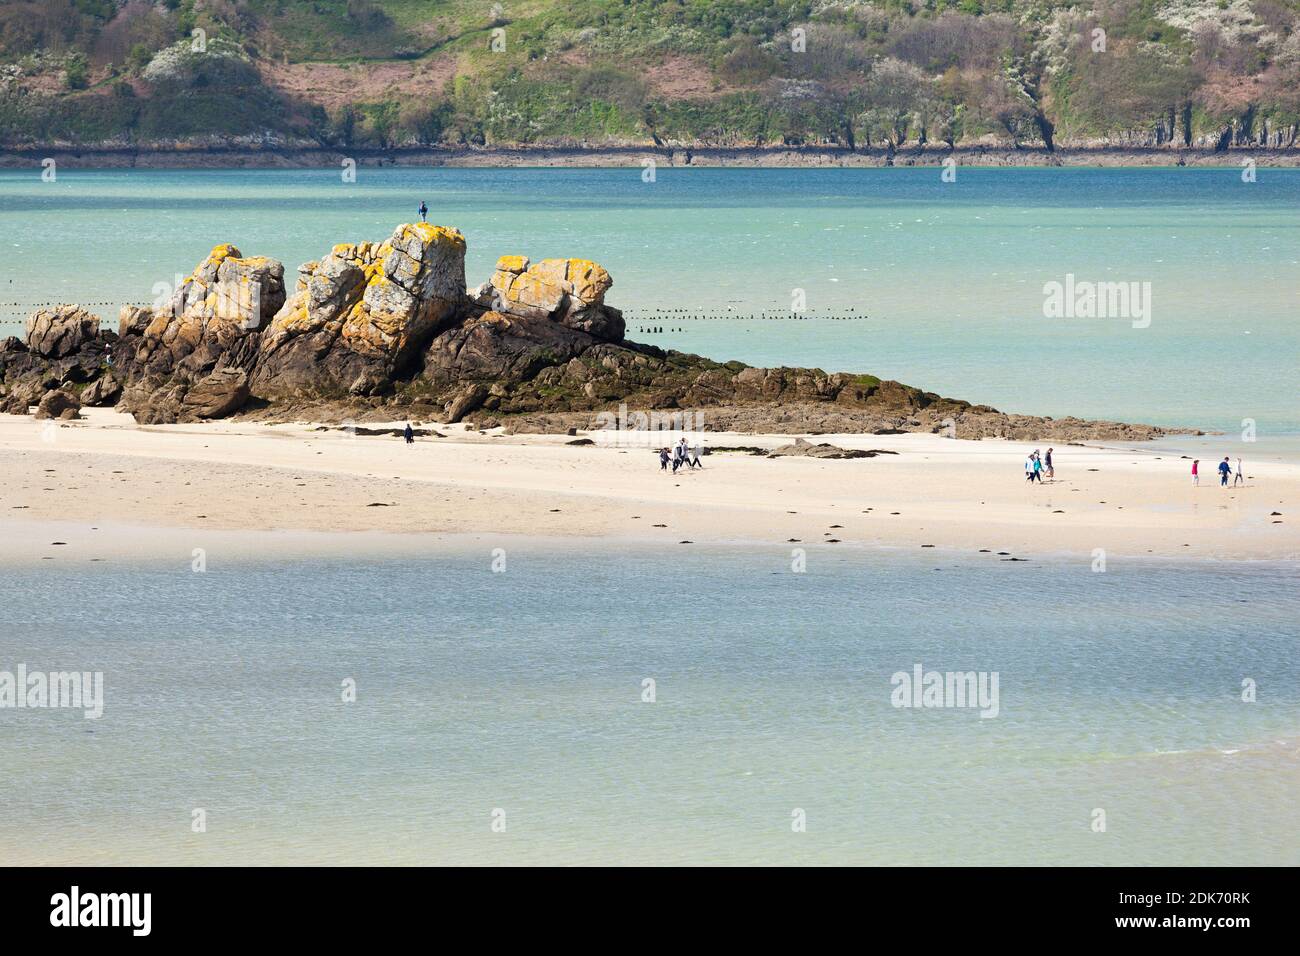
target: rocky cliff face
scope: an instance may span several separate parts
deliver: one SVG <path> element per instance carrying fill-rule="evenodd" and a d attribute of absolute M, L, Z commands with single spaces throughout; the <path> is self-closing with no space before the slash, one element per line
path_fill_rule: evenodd
<path fill-rule="evenodd" d="M 501 423 L 521 431 L 591 427 L 596 413 L 624 406 L 637 411 L 703 410 L 710 429 L 787 432 L 941 431 L 961 437 L 1150 438 L 1164 433 L 1155 427 L 1011 416 L 875 377 L 797 368 L 756 368 L 627 342 L 622 314 L 604 301 L 614 282 L 606 270 L 590 260 L 501 257 L 488 281 L 467 292 L 464 273 L 465 239 L 456 229 L 422 223 L 401 225 L 385 241 L 335 245 L 323 258 L 300 266 L 293 291 L 286 290 L 282 264 L 219 244 L 161 307 L 123 306 L 117 333 L 99 328 L 96 317 L 73 305 L 32 314 L 25 339 L 0 342 L 0 410 L 24 415 L 53 392 L 48 411 L 71 418 L 77 405 L 119 405 L 143 424 L 196 421 L 235 414 L 358 421 L 404 418 Z"/>

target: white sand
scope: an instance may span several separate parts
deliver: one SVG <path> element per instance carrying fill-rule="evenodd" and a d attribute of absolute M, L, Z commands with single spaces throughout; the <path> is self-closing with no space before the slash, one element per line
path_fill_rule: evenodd
<path fill-rule="evenodd" d="M 1212 460 L 1202 460 L 1202 486 L 1191 485 L 1190 462 L 1165 453 L 1056 445 L 1056 481 L 1027 486 L 1021 466 L 1033 443 L 951 440 L 929 435 L 813 437 L 846 447 L 891 449 L 899 454 L 852 460 L 772 459 L 735 454 L 709 454 L 702 470 L 670 475 L 650 447 L 569 446 L 567 437 L 481 435 L 456 426 L 434 426 L 448 437 L 420 439 L 409 448 L 400 439 L 315 431 L 315 426 L 232 423 L 140 427 L 128 415 L 90 408 L 85 421 L 52 424 L 0 414 L 0 534 L 9 560 L 89 560 L 90 541 L 97 554 L 172 555 L 201 532 L 282 531 L 271 539 L 286 552 L 422 549 L 503 535 L 664 544 L 738 542 L 829 547 L 878 546 L 1005 551 L 1018 556 L 1049 553 L 1181 556 L 1294 561 L 1300 554 L 1300 464 L 1247 464 L 1248 487 L 1220 489 Z M 776 447 L 792 437 L 712 434 L 708 444 Z"/>

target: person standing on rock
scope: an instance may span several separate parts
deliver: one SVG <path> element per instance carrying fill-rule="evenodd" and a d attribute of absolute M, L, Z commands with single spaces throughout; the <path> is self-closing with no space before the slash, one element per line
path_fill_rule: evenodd
<path fill-rule="evenodd" d="M 422 222 L 427 221 L 428 208 L 426 202 L 422 200 L 418 211 Z"/>
<path fill-rule="evenodd" d="M 405 443 L 409 445 L 413 443 L 414 439 L 414 433 L 411 425 L 409 422 L 405 424 L 404 435 Z"/>

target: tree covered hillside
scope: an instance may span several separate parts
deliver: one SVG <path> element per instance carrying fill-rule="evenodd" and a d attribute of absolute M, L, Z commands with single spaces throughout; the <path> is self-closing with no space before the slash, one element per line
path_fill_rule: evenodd
<path fill-rule="evenodd" d="M 279 144 L 385 148 L 418 145 L 587 145 L 660 143 L 708 145 L 832 144 L 851 148 L 954 144 L 1081 146 L 1293 146 L 1300 120 L 1300 0 L 575 0 L 0 0 L 0 141 L 5 145 Z"/>

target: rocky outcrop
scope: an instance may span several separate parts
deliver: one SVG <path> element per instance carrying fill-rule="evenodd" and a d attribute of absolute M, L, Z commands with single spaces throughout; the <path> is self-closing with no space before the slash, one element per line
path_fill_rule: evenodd
<path fill-rule="evenodd" d="M 46 391 L 40 382 L 19 382 L 8 389 L 0 402 L 0 413 L 23 415 L 28 414 L 32 406 L 40 402 Z"/>
<path fill-rule="evenodd" d="M 85 388 L 82 392 L 80 398 L 82 405 L 88 407 L 115 405 L 122 391 L 121 385 L 111 373 L 105 373 Z"/>
<path fill-rule="evenodd" d="M 218 245 L 174 291 L 169 301 L 158 307 L 123 306 L 119 316 L 120 372 L 131 384 L 121 391 L 121 404 L 141 422 L 160 423 L 191 421 L 227 415 L 241 408 L 248 397 L 248 370 L 256 360 L 261 331 L 286 302 L 282 263 L 266 257 L 245 257 L 237 247 L 229 243 Z M 240 383 L 238 388 L 226 387 L 232 380 Z"/>
<path fill-rule="evenodd" d="M 32 406 L 39 406 L 46 394 L 58 390 L 74 395 L 87 383 L 95 382 L 106 368 L 106 356 L 117 335 L 99 327 L 99 318 L 76 306 L 64 305 L 34 312 L 26 321 L 26 342 L 10 336 L 0 343 L 0 411 L 12 414 L 27 414 Z M 58 410 L 48 417 L 58 417 Z"/>
<path fill-rule="evenodd" d="M 119 332 L 124 335 L 143 326 L 133 357 L 134 364 L 148 374 L 166 374 L 179 371 L 192 378 L 223 364 L 243 364 L 252 358 L 248 343 L 256 343 L 256 335 L 286 302 L 282 266 L 278 261 L 264 257 L 245 258 L 236 246 L 224 244 L 214 247 L 208 256 L 174 291 L 169 302 L 148 312 L 132 306 L 124 307 L 119 319 Z"/>
<path fill-rule="evenodd" d="M 69 420 L 79 417 L 80 403 L 77 397 L 70 392 L 62 390 L 48 391 L 41 399 L 34 415 L 37 420 L 48 419 L 56 419 Z"/>
<path fill-rule="evenodd" d="M 791 444 L 781 446 L 773 450 L 768 457 L 805 457 L 823 459 L 849 459 L 874 457 L 880 454 L 894 454 L 894 452 L 858 449 L 847 449 L 827 443 L 814 444 L 802 438 L 798 438 Z"/>
<path fill-rule="evenodd" d="M 423 357 L 423 378 L 435 388 L 451 387 L 460 382 L 519 383 L 531 380 L 543 369 L 565 363 L 599 344 L 599 340 L 587 333 L 567 328 L 545 318 L 537 319 L 520 318 L 496 312 L 488 312 L 471 318 L 433 338 Z"/>
<path fill-rule="evenodd" d="M 626 328 L 620 311 L 604 305 L 604 296 L 614 283 L 605 268 L 589 260 L 552 258 L 530 265 L 527 256 L 510 255 L 501 257 L 489 282 L 476 290 L 475 301 L 497 312 L 528 319 L 548 319 L 608 341 L 621 342 Z"/>
<path fill-rule="evenodd" d="M 707 429 L 791 434 L 922 431 L 962 437 L 1140 440 L 1165 433 L 1147 426 L 1014 416 L 873 377 L 802 368 L 758 368 L 627 342 L 622 314 L 604 301 L 614 282 L 605 268 L 587 259 L 502 256 L 487 281 L 467 294 L 464 271 L 465 239 L 455 228 L 421 223 L 400 225 L 387 240 L 336 245 L 323 258 L 301 265 L 292 291 L 285 290 L 282 264 L 266 257 L 246 257 L 231 244 L 218 245 L 162 306 L 123 306 L 117 333 L 100 329 L 94 317 L 71 306 L 32 315 L 26 342 L 0 341 L 0 409 L 23 413 L 56 391 L 81 397 L 81 405 L 118 404 L 146 424 L 198 421 L 241 413 L 267 418 L 370 421 L 404 417 L 505 424 L 513 430 L 559 431 L 600 426 L 597 415 L 622 406 L 644 413 L 691 410 Z M 786 453 L 818 457 L 853 452 L 796 443 Z M 49 397 L 50 412 L 66 400 Z"/>
<path fill-rule="evenodd" d="M 226 368 L 215 372 L 198 381 L 186 391 L 183 399 L 181 420 L 200 420 L 226 417 L 243 407 L 250 395 L 248 376 L 242 369 Z"/>
<path fill-rule="evenodd" d="M 242 369 L 227 367 L 191 382 L 179 377 L 164 378 L 149 375 L 124 389 L 120 405 L 131 413 L 139 424 L 167 424 L 193 422 L 226 417 L 241 409 L 249 399 L 248 375 Z"/>
<path fill-rule="evenodd" d="M 51 309 L 41 309 L 31 314 L 26 321 L 26 346 L 29 351 L 44 358 L 59 359 L 75 354 L 87 343 L 95 339 L 100 323 L 98 317 L 75 305 L 61 305 Z"/>
<path fill-rule="evenodd" d="M 323 259 L 300 266 L 296 289 L 276 315 L 262 338 L 253 378 L 255 394 L 269 398 L 346 393 L 365 395 L 382 393 L 394 377 L 404 373 L 438 329 L 460 317 L 466 303 L 464 269 L 465 241 L 458 230 L 426 223 L 401 225 L 385 242 L 336 245 Z"/>

